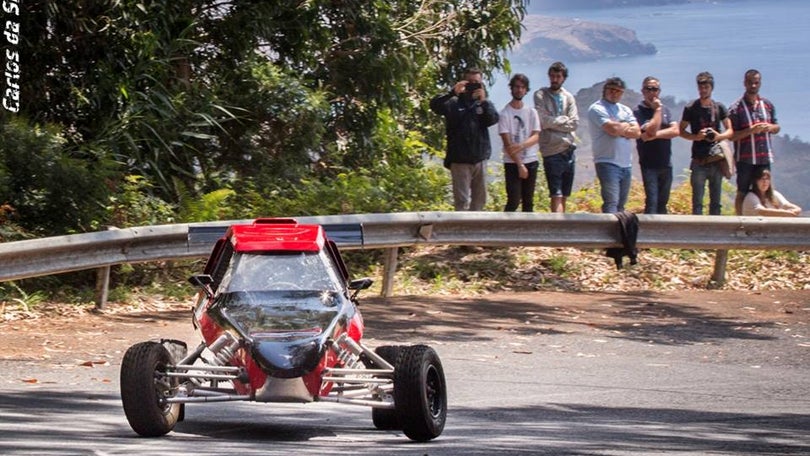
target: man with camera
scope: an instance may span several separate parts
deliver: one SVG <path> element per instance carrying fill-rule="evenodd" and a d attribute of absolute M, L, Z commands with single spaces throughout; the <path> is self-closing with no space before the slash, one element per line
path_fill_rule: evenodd
<path fill-rule="evenodd" d="M 458 211 L 482 211 L 486 202 L 486 162 L 491 156 L 491 147 L 488 128 L 498 122 L 499 115 L 493 104 L 487 98 L 486 91 L 483 87 L 481 69 L 471 68 L 465 71 L 463 80 L 457 82 L 449 92 L 435 97 L 429 102 L 432 111 L 445 117 L 446 127 L 447 150 L 443 165 L 451 171 L 454 208 Z"/>
<path fill-rule="evenodd" d="M 701 72 L 696 76 L 699 98 L 686 105 L 679 125 L 680 137 L 692 141 L 690 170 L 691 170 L 690 182 L 692 189 L 692 215 L 703 215 L 703 201 L 707 181 L 709 188 L 709 215 L 721 215 L 721 210 L 722 181 L 723 177 L 721 161 L 726 159 L 724 155 L 712 154 L 712 147 L 714 143 L 731 138 L 733 131 L 726 107 L 722 104 L 712 99 L 714 84 L 713 76 L 708 72 Z"/>

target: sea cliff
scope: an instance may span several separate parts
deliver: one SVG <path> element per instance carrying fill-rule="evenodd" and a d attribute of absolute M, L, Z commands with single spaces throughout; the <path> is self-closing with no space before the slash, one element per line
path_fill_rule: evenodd
<path fill-rule="evenodd" d="M 511 59 L 516 62 L 528 62 L 561 60 L 569 62 L 576 61 L 585 61 L 624 56 L 656 54 L 656 49 L 653 44 L 640 42 L 634 31 L 624 27 L 574 19 L 534 15 L 528 15 L 523 19 L 524 30 L 519 44 L 512 52 Z"/>
<path fill-rule="evenodd" d="M 562 2 L 558 0 L 531 0 L 529 7 L 530 12 L 540 13 L 544 11 L 557 10 L 566 10 L 585 9 L 608 8 L 635 6 L 650 6 L 674 4 L 715 2 L 719 0 L 569 0 Z M 734 0 L 724 0 L 728 2 Z"/>

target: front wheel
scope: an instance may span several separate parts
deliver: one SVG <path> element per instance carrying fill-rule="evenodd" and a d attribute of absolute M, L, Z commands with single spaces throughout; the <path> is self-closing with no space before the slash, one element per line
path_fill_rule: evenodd
<path fill-rule="evenodd" d="M 402 426 L 397 415 L 397 411 L 393 409 L 372 408 L 372 421 L 375 427 L 380 430 L 401 430 Z M 380 346 L 375 349 L 375 353 L 394 366 L 396 371 L 399 356 L 404 347 L 400 346 L 392 345 L 390 346 Z"/>
<path fill-rule="evenodd" d="M 152 437 L 164 435 L 172 430 L 180 417 L 182 408 L 180 404 L 167 404 L 166 398 L 173 396 L 178 382 L 165 375 L 167 366 L 172 364 L 171 356 L 165 346 L 155 342 L 144 342 L 132 346 L 126 352 L 122 361 L 120 376 L 121 397 L 126 418 L 133 430 L 141 436 Z"/>
<path fill-rule="evenodd" d="M 394 396 L 396 408 L 396 412 L 405 435 L 412 440 L 421 442 L 431 440 L 439 436 L 442 432 L 445 424 L 447 412 L 447 401 L 446 382 L 442 365 L 438 356 L 432 348 L 424 345 L 402 347 L 398 358 L 394 376 Z"/>

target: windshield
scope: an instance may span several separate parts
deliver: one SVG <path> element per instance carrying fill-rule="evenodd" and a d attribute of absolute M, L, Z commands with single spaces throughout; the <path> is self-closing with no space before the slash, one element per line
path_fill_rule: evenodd
<path fill-rule="evenodd" d="M 255 291 L 253 292 L 233 292 L 223 293 L 218 296 L 212 309 L 238 325 L 244 333 L 253 337 L 270 338 L 294 337 L 291 333 L 296 333 L 295 337 L 300 337 L 302 332 L 312 336 L 320 334 L 330 325 L 341 309 L 341 295 L 335 292 L 323 291 Z"/>
<path fill-rule="evenodd" d="M 234 255 L 222 280 L 219 289 L 225 292 L 291 290 L 307 290 L 330 291 L 338 292 L 343 290 L 342 282 L 330 258 L 323 250 L 319 252 L 239 253 Z"/>

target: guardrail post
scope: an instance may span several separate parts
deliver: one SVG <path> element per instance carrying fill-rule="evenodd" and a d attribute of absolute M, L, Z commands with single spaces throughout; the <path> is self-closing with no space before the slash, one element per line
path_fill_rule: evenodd
<path fill-rule="evenodd" d="M 111 266 L 106 266 L 106 267 L 98 268 L 97 272 L 95 294 L 95 309 L 102 310 L 106 304 L 108 297 Z"/>
<path fill-rule="evenodd" d="M 728 256 L 728 250 L 717 250 L 716 253 L 714 268 L 714 271 L 711 279 L 710 288 L 720 288 L 724 285 L 725 281 L 725 275 Z"/>
<path fill-rule="evenodd" d="M 97 269 L 95 293 L 95 310 L 102 310 L 107 303 L 109 292 L 109 283 L 111 270 L 111 266 L 106 266 Z M 107 231 L 113 230 L 117 230 L 118 228 L 114 226 L 106 226 Z"/>
<path fill-rule="evenodd" d="M 384 297 L 389 297 L 393 295 L 394 280 L 398 261 L 398 247 L 390 248 L 385 250 L 384 259 L 383 281 L 381 295 Z"/>

